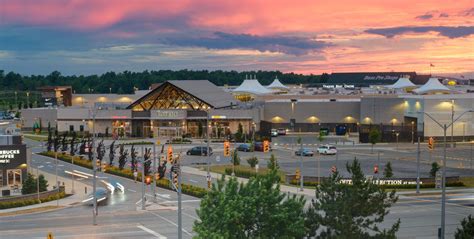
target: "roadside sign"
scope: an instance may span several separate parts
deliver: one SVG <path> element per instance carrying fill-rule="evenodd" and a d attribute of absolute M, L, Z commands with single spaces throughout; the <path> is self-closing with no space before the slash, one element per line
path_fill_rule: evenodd
<path fill-rule="evenodd" d="M 218 154 L 216 157 L 216 161 L 219 162 L 220 162 L 220 156 Z"/>
<path fill-rule="evenodd" d="M 161 145 L 161 144 L 160 140 L 157 140 L 156 143 L 157 145 Z"/>

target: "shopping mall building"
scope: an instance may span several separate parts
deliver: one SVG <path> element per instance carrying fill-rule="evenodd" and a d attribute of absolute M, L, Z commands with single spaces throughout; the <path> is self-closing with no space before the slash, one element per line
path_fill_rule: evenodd
<path fill-rule="evenodd" d="M 400 140 L 412 141 L 417 137 L 442 137 L 442 130 L 430 116 L 442 124 L 449 124 L 452 119 L 464 114 L 454 125 L 453 132 L 454 137 L 460 140 L 474 135 L 474 114 L 465 111 L 474 110 L 474 95 L 470 85 L 453 84 L 434 78 L 430 79 L 403 73 L 389 72 L 391 73 L 370 73 L 366 76 L 356 73 L 359 81 L 370 80 L 372 85 L 377 78 L 379 84 L 363 87 L 355 86 L 360 84 L 344 84 L 340 74 L 337 83 L 312 87 L 294 86 L 285 86 L 277 79 L 269 86 L 262 86 L 255 78 L 247 79 L 239 86 L 235 88 L 217 86 L 206 80 L 189 80 L 169 81 L 151 86 L 149 90 L 141 91 L 128 95 L 106 94 L 71 94 L 69 103 L 45 108 L 26 109 L 22 111 L 23 127 L 28 130 L 40 122 L 44 129 L 49 122 L 52 126 L 57 125 L 59 131 L 95 131 L 100 134 L 137 137 L 177 137 L 185 135 L 192 137 L 202 136 L 204 127 L 209 120 L 212 137 L 222 137 L 237 132 L 240 123 L 244 132 L 258 131 L 263 135 L 269 135 L 271 128 L 284 128 L 291 132 L 317 132 L 323 127 L 334 133 L 337 126 L 344 125 L 349 133 L 367 134 L 371 127 L 378 126 L 387 135 L 401 134 Z M 354 82 L 350 75 L 344 75 L 350 79 Z"/>

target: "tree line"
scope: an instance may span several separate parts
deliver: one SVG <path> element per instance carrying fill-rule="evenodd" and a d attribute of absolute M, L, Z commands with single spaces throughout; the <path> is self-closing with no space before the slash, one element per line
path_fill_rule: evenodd
<path fill-rule="evenodd" d="M 283 84 L 309 84 L 320 83 L 328 79 L 328 74 L 318 75 L 307 75 L 292 73 L 283 73 L 279 71 L 245 71 L 241 72 L 216 70 L 217 71 L 199 70 L 185 70 L 166 70 L 135 72 L 128 71 L 118 72 L 109 72 L 99 75 L 63 75 L 58 71 L 54 71 L 47 75 L 23 75 L 13 72 L 6 72 L 0 69 L 0 84 L 5 90 L 28 91 L 33 91 L 42 86 L 70 85 L 76 93 L 111 93 L 126 94 L 133 93 L 134 89 L 144 90 L 149 88 L 151 84 L 164 82 L 168 80 L 208 80 L 219 86 L 228 85 L 238 85 L 242 83 L 246 76 L 255 75 L 263 85 L 269 85 L 277 76 Z"/>

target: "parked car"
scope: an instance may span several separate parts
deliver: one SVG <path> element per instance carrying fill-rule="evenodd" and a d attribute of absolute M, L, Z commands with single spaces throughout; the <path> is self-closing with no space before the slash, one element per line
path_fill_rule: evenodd
<path fill-rule="evenodd" d="M 335 155 L 337 152 L 337 150 L 335 146 L 329 145 L 323 145 L 319 147 L 318 147 L 317 151 L 319 154 L 330 155 Z"/>
<path fill-rule="evenodd" d="M 280 135 L 286 135 L 287 132 L 286 129 L 282 128 L 280 128 L 277 130 L 279 136 Z"/>
<path fill-rule="evenodd" d="M 263 152 L 263 142 L 255 142 L 254 145 L 254 151 L 259 151 Z M 269 151 L 272 151 L 272 148 L 270 144 L 269 147 Z"/>
<path fill-rule="evenodd" d="M 189 155 L 207 156 L 207 146 L 195 146 L 187 151 L 186 154 Z M 212 155 L 213 153 L 212 149 L 213 148 L 209 147 L 209 155 Z"/>
<path fill-rule="evenodd" d="M 277 137 L 278 135 L 278 130 L 276 129 L 271 129 L 271 137 Z"/>
<path fill-rule="evenodd" d="M 236 149 L 237 151 L 250 152 L 251 150 L 251 145 L 249 144 L 240 144 Z"/>
<path fill-rule="evenodd" d="M 297 149 L 299 150 L 295 151 L 295 155 L 298 156 L 313 156 L 314 154 L 313 150 L 312 150 L 308 148 L 303 148 L 301 149 Z"/>

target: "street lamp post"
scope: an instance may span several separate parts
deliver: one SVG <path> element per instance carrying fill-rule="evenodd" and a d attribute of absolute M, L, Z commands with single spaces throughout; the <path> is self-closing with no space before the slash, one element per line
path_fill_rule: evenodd
<path fill-rule="evenodd" d="M 398 152 L 399 146 L 399 134 L 401 133 L 397 132 L 395 133 L 396 137 L 396 148 Z"/>
<path fill-rule="evenodd" d="M 305 190 L 303 189 L 304 185 L 303 174 L 302 169 L 303 171 L 303 147 L 302 140 L 303 139 L 299 138 L 298 139 L 300 146 L 300 153 L 299 151 L 300 155 L 300 191 L 301 191 Z M 318 176 L 319 178 L 319 175 Z"/>
<path fill-rule="evenodd" d="M 419 194 L 420 186 L 420 137 L 418 137 L 417 152 L 417 175 L 416 184 L 417 182 L 416 187 L 416 193 Z"/>
<path fill-rule="evenodd" d="M 449 124 L 442 124 L 435 119 L 429 114 L 425 112 L 422 112 L 426 115 L 431 119 L 439 126 L 443 129 L 444 144 L 443 149 L 443 157 L 442 178 L 442 190 L 441 211 L 441 227 L 440 229 L 441 239 L 445 239 L 445 224 L 446 202 L 446 164 L 447 156 L 446 152 L 447 144 L 447 130 L 449 127 L 453 127 L 454 122 L 455 122 L 460 119 L 463 115 L 469 112 L 471 113 L 474 112 L 474 110 L 468 110 L 459 115 L 455 120 L 453 116 L 452 118 L 452 122 Z M 452 110 L 453 114 L 452 117 L 454 114 L 454 107 L 452 107 L 453 111 Z"/>
<path fill-rule="evenodd" d="M 206 155 L 207 161 L 207 178 L 210 178 L 210 139 L 209 135 L 210 121 L 210 110 L 208 107 L 207 114 L 206 129 L 207 147 Z"/>
<path fill-rule="evenodd" d="M 97 170 L 96 161 L 93 156 L 92 158 L 93 162 L 92 164 L 93 168 L 93 225 L 97 225 L 96 216 L 97 218 L 97 199 L 96 190 L 97 186 L 96 179 Z M 95 123 L 96 113 L 95 105 L 92 111 L 91 109 L 92 117 L 93 117 L 92 134 L 92 144 L 89 150 L 93 150 L 93 149 L 95 145 L 95 127 L 96 121 Z M 92 153 L 93 155 L 93 151 L 89 153 Z"/>
<path fill-rule="evenodd" d="M 451 126 L 452 124 L 451 131 L 451 148 L 455 147 L 454 146 L 454 112 L 455 114 L 454 107 L 454 100 L 455 99 L 451 100 Z"/>
<path fill-rule="evenodd" d="M 411 139 L 413 145 L 414 143 L 414 139 L 415 141 L 414 136 L 414 121 L 411 121 L 411 125 L 412 125 L 411 129 L 412 141 Z"/>

